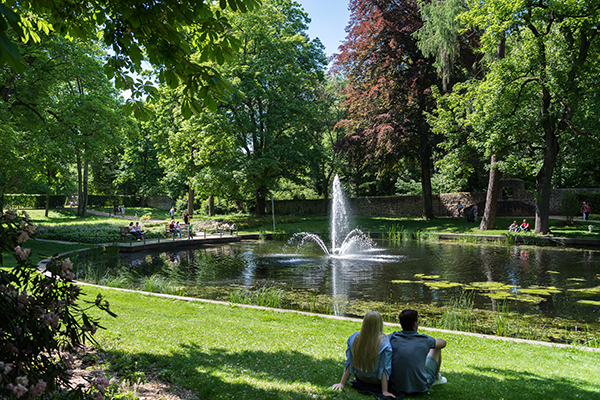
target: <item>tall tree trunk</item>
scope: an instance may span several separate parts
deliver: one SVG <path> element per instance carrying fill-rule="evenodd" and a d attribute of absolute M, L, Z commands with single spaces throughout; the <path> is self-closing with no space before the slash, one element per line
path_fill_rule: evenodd
<path fill-rule="evenodd" d="M 551 186 L 552 175 L 556 164 L 559 145 L 555 127 L 549 112 L 551 101 L 549 93 L 543 89 L 542 102 L 542 111 L 543 119 L 542 124 L 545 132 L 544 139 L 545 144 L 543 164 L 536 177 L 536 190 L 537 194 L 536 201 L 535 232 L 541 234 L 545 234 L 549 232 L 549 214 Z"/>
<path fill-rule="evenodd" d="M 499 184 L 501 173 L 497 169 L 495 165 L 497 160 L 495 153 L 491 158 L 487 193 L 486 196 L 486 202 L 483 217 L 482 217 L 479 229 L 482 230 L 486 230 L 495 229 L 496 218 L 497 214 L 498 199 L 500 192 L 500 188 Z M 496 60 L 500 60 L 505 58 L 506 42 L 506 38 L 504 34 L 497 44 L 497 49 Z"/>
<path fill-rule="evenodd" d="M 45 217 L 48 217 L 49 213 L 50 201 L 50 192 L 46 192 L 45 212 Z M 49 189 L 51 186 L 51 180 L 52 182 L 50 169 L 48 168 L 48 164 L 46 164 L 46 176 L 48 187 Z"/>
<path fill-rule="evenodd" d="M 208 198 L 208 216 L 211 217 L 214 215 L 214 198 L 211 194 Z"/>
<path fill-rule="evenodd" d="M 188 203 L 187 210 L 189 215 L 192 216 L 193 214 L 194 209 L 194 205 L 195 191 L 190 187 L 188 191 Z"/>
<path fill-rule="evenodd" d="M 78 200 L 78 209 L 80 217 L 87 217 L 88 191 L 88 180 L 89 162 L 87 158 L 84 158 L 83 165 L 83 170 L 82 191 Z"/>
<path fill-rule="evenodd" d="M 421 146 L 420 156 L 421 178 L 423 197 L 424 214 L 427 220 L 435 219 L 433 205 L 431 179 L 431 146 L 429 142 L 429 137 L 428 133 L 429 127 L 425 126 L 421 129 L 427 129 L 427 133 L 423 132 L 420 136 Z"/>
<path fill-rule="evenodd" d="M 329 192 L 330 194 L 329 184 L 331 179 L 331 175 L 330 175 L 325 179 L 325 184 L 323 189 L 324 201 L 324 215 L 327 216 L 329 212 L 329 206 L 328 208 L 329 202 Z"/>
<path fill-rule="evenodd" d="M 256 206 L 256 213 L 257 217 L 264 217 L 266 214 L 266 195 L 267 189 L 263 186 L 262 186 L 255 190 Z"/>
<path fill-rule="evenodd" d="M 487 193 L 486 196 L 486 202 L 484 212 L 481 221 L 479 229 L 484 230 L 494 229 L 496 220 L 498 199 L 500 192 L 500 182 L 501 173 L 497 169 L 495 165 L 496 163 L 496 156 L 492 155 L 490 163 L 490 168 Z"/>
<path fill-rule="evenodd" d="M 77 166 L 78 188 L 77 210 L 77 216 L 82 216 L 81 211 L 80 201 L 83 189 L 83 180 L 82 165 L 81 156 L 79 152 L 77 150 Z"/>

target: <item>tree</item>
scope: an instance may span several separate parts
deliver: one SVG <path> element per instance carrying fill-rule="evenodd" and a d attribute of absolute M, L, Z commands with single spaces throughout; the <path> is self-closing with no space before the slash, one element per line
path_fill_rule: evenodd
<path fill-rule="evenodd" d="M 122 107 L 115 89 L 101 70 L 103 52 L 97 43 L 65 40 L 59 37 L 42 35 L 40 43 L 27 46 L 25 54 L 29 63 L 21 74 L 5 67 L 2 72 L 6 80 L 1 90 L 5 93 L 3 100 L 7 106 L 7 117 L 16 130 L 26 132 L 30 137 L 29 144 L 38 149 L 30 154 L 38 156 L 31 164 L 29 176 L 44 175 L 48 187 L 52 186 L 51 178 L 73 161 L 77 162 L 78 182 L 78 215 L 85 215 L 87 202 L 88 166 L 93 157 L 101 157 L 102 151 L 117 142 L 122 130 L 127 128 L 128 123 L 121 111 Z"/>
<path fill-rule="evenodd" d="M 364 155 L 363 163 L 378 163 L 380 173 L 398 168 L 401 160 L 418 163 L 421 171 L 421 181 L 424 203 L 424 215 L 428 218 L 434 218 L 431 185 L 431 174 L 432 152 L 435 142 L 424 116 L 424 111 L 431 109 L 433 105 L 430 87 L 436 83 L 436 76 L 432 63 L 425 59 L 418 47 L 414 34 L 422 25 L 417 1 L 353 0 L 350 5 L 351 17 L 346 40 L 341 46 L 341 53 L 336 56 L 335 64 L 336 70 L 348 79 L 345 104 L 348 111 L 348 118 L 340 123 L 351 138 L 346 147 L 353 143 L 359 144 L 365 150 L 358 153 Z"/>
<path fill-rule="evenodd" d="M 594 127 L 598 117 L 598 104 L 595 89 L 595 79 L 600 72 L 597 60 L 600 50 L 598 21 L 600 10 L 596 1 L 562 1 L 513 2 L 506 0 L 484 1 L 469 1 L 469 10 L 462 16 L 464 23 L 482 30 L 482 49 L 489 53 L 496 52 L 498 43 L 506 43 L 505 57 L 499 57 L 491 63 L 485 84 L 492 89 L 494 96 L 489 98 L 495 105 L 500 105 L 500 112 L 494 112 L 488 117 L 495 120 L 498 126 L 515 126 L 521 134 L 519 140 L 540 162 L 536 174 L 536 197 L 537 203 L 535 229 L 536 233 L 547 233 L 549 229 L 549 204 L 552 179 L 562 142 L 569 141 L 571 137 L 582 135 L 593 135 Z M 506 130 L 499 130 L 495 140 L 489 140 L 488 145 L 498 146 L 498 138 L 506 138 Z"/>
<path fill-rule="evenodd" d="M 201 0 L 166 1 L 122 0 L 94 0 L 82 2 L 78 0 L 68 0 L 57 2 L 50 0 L 21 1 L 8 0 L 0 8 L 0 63 L 6 63 L 16 71 L 23 71 L 26 63 L 20 43 L 39 42 L 41 33 L 57 32 L 60 36 L 91 40 L 101 37 L 104 44 L 115 53 L 104 63 L 104 70 L 110 79 L 114 78 L 117 89 L 132 89 L 132 96 L 127 105 L 138 117 L 149 116 L 143 101 L 135 101 L 154 90 L 151 82 L 132 78 L 128 73 L 142 73 L 144 60 L 154 66 L 159 81 L 173 88 L 183 84 L 184 99 L 181 104 L 184 115 L 190 116 L 192 112 L 199 112 L 203 106 L 216 107 L 216 100 L 223 98 L 227 85 L 218 72 L 208 60 L 221 64 L 234 58 L 239 42 L 229 35 L 232 28 L 222 12 L 213 6 L 214 2 Z M 254 8 L 259 4 L 259 0 L 219 0 L 220 9 L 245 12 Z"/>
<path fill-rule="evenodd" d="M 315 135 L 315 144 L 307 158 L 309 165 L 307 184 L 319 197 L 323 197 L 327 204 L 329 197 L 329 190 L 333 177 L 340 170 L 342 162 L 339 153 L 335 151 L 336 145 L 344 136 L 343 130 L 337 127 L 339 121 L 345 118 L 345 111 L 342 106 L 343 98 L 342 91 L 345 84 L 345 79 L 339 75 L 329 75 L 326 82 L 322 83 L 318 89 L 316 100 L 314 127 L 308 131 Z"/>
<path fill-rule="evenodd" d="M 319 86 L 324 79 L 325 56 L 320 42 L 311 42 L 306 38 L 307 15 L 291 0 L 270 0 L 264 2 L 261 8 L 243 15 L 230 15 L 230 21 L 236 28 L 234 35 L 242 44 L 237 61 L 220 67 L 220 74 L 231 82 L 231 89 L 224 103 L 214 112 L 207 110 L 184 123 L 177 113 L 163 114 L 161 120 L 168 123 L 164 131 L 169 136 L 160 141 L 172 149 L 182 149 L 186 155 L 175 162 L 186 165 L 185 172 L 190 187 L 203 196 L 220 195 L 253 199 L 257 215 L 264 215 L 266 198 L 282 178 L 295 179 L 303 175 L 307 165 L 307 157 L 315 139 L 312 129 Z M 177 90 L 168 94 L 162 102 L 173 108 L 184 96 Z"/>

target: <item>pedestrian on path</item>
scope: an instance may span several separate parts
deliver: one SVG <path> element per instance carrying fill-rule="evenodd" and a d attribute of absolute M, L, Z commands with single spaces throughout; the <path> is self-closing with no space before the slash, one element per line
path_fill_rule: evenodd
<path fill-rule="evenodd" d="M 591 206 L 590 208 L 589 203 L 583 202 L 582 208 L 583 218 L 584 221 L 588 221 L 589 219 L 589 215 L 591 211 Z"/>

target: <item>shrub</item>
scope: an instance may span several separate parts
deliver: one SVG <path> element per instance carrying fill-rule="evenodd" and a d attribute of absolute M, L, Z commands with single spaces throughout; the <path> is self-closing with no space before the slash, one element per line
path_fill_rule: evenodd
<path fill-rule="evenodd" d="M 560 200 L 559 207 L 560 213 L 566 217 L 568 221 L 572 221 L 574 217 L 580 213 L 582 203 L 579 199 L 579 197 L 576 193 L 572 192 L 567 192 L 562 195 Z"/>
<path fill-rule="evenodd" d="M 46 194 L 6 194 L 4 197 L 4 203 L 9 204 L 12 208 L 29 209 L 45 209 L 46 203 Z M 49 197 L 49 207 L 52 209 L 63 207 L 66 202 L 66 196 L 62 195 L 53 195 Z"/>
<path fill-rule="evenodd" d="M 5 212 L 0 212 L 0 248 L 2 255 L 13 254 L 18 265 L 10 269 L 0 268 L 0 399 L 58 398 L 89 398 L 101 399 L 108 383 L 105 378 L 89 378 L 91 389 L 85 389 L 82 384 L 72 388 L 69 383 L 70 352 L 81 346 L 87 341 L 93 342 L 93 335 L 100 326 L 98 320 L 87 315 L 87 310 L 95 306 L 114 316 L 107 301 L 99 294 L 94 302 L 83 301 L 85 307 L 81 306 L 81 288 L 73 283 L 72 264 L 68 258 L 64 260 L 53 257 L 41 272 L 29 259 L 30 250 L 20 247 L 33 233 L 36 228 L 30 222 L 27 214 L 9 209 Z"/>

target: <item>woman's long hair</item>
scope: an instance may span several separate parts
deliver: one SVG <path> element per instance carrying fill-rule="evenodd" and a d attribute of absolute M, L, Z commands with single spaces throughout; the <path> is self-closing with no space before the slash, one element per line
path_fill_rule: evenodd
<path fill-rule="evenodd" d="M 369 311 L 364 317 L 361 330 L 354 340 L 352 348 L 353 360 L 353 366 L 362 371 L 371 372 L 376 370 L 380 345 L 384 339 L 383 330 L 383 320 L 381 314 L 375 311 Z"/>

